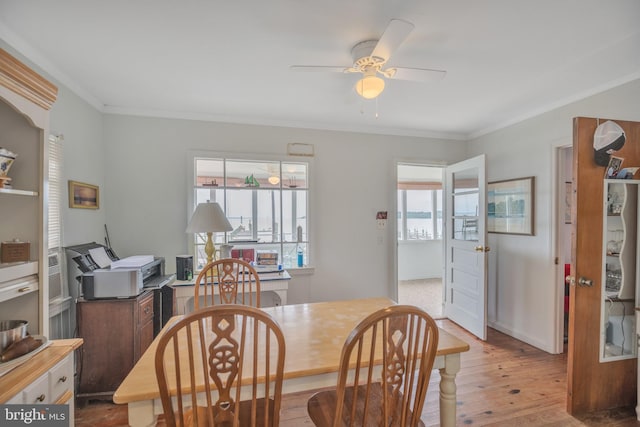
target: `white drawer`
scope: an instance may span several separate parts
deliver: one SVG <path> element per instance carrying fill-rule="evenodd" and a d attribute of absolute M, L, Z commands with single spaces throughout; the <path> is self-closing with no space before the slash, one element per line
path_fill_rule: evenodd
<path fill-rule="evenodd" d="M 48 403 L 51 401 L 49 393 L 49 388 L 48 377 L 45 373 L 23 390 L 24 404 L 35 404 Z"/>
<path fill-rule="evenodd" d="M 73 353 L 58 363 L 47 372 L 42 375 L 19 393 L 5 403 L 14 404 L 41 404 L 54 403 L 60 399 L 66 391 L 73 393 L 74 389 L 73 372 Z"/>
<path fill-rule="evenodd" d="M 0 283 L 0 302 L 6 301 L 38 290 L 39 286 L 38 275 L 30 275 L 22 278 Z"/>
<path fill-rule="evenodd" d="M 50 388 L 50 399 L 48 403 L 56 402 L 66 391 L 73 391 L 73 360 L 71 357 L 67 357 L 61 361 L 48 372 L 48 377 Z"/>
<path fill-rule="evenodd" d="M 4 403 L 9 404 L 22 404 L 24 403 L 24 399 L 23 392 L 20 392 L 13 397 Z"/>

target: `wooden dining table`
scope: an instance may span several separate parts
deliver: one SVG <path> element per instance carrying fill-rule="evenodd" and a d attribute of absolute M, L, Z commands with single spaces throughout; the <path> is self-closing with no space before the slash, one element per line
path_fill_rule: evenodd
<path fill-rule="evenodd" d="M 336 385 L 341 350 L 346 338 L 355 326 L 370 313 L 396 303 L 387 298 L 360 299 L 278 306 L 263 309 L 277 321 L 285 336 L 286 350 L 283 390 L 283 394 L 317 389 Z M 156 424 L 157 416 L 163 413 L 155 372 L 154 359 L 159 336 L 168 328 L 183 316 L 175 316 L 169 321 L 124 380 L 114 394 L 113 401 L 118 404 L 127 404 L 129 425 L 134 426 L 152 426 Z M 456 414 L 456 389 L 455 378 L 460 369 L 460 353 L 468 351 L 470 345 L 440 328 L 437 354 L 433 368 L 440 370 L 440 426 L 455 426 Z"/>

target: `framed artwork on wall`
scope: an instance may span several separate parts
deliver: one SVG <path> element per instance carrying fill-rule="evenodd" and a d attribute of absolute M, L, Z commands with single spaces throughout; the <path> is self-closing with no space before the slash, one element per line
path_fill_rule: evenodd
<path fill-rule="evenodd" d="M 99 187 L 94 185 L 70 180 L 68 183 L 69 185 L 68 191 L 69 193 L 69 208 L 95 209 L 99 209 Z"/>
<path fill-rule="evenodd" d="M 493 233 L 527 235 L 534 235 L 534 211 L 535 177 L 528 177 L 492 182 L 488 182 L 487 200 L 488 198 L 487 223 L 487 228 L 488 232 Z"/>

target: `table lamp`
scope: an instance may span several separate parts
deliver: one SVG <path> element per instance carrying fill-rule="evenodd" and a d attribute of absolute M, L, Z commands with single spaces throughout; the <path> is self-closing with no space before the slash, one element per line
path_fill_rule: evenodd
<path fill-rule="evenodd" d="M 229 231 L 233 229 L 219 204 L 215 202 L 207 202 L 198 204 L 186 229 L 186 233 L 207 233 L 207 239 L 205 247 L 205 252 L 207 256 L 207 264 L 213 261 L 214 257 L 214 244 L 212 240 L 212 232 Z"/>

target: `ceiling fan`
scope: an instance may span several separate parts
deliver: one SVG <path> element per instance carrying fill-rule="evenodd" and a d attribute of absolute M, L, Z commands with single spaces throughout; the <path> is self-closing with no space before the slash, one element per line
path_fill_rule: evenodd
<path fill-rule="evenodd" d="M 344 67 L 336 66 L 316 66 L 294 65 L 289 68 L 295 71 L 323 71 L 349 73 L 360 73 L 364 76 L 356 83 L 355 90 L 361 97 L 372 100 L 381 94 L 385 86 L 385 79 L 397 79 L 423 82 L 443 79 L 447 71 L 430 69 L 391 67 L 384 68 L 394 52 L 405 40 L 414 27 L 412 23 L 399 19 L 392 19 L 383 33 L 379 40 L 366 40 L 355 45 L 352 49 L 353 65 Z"/>

